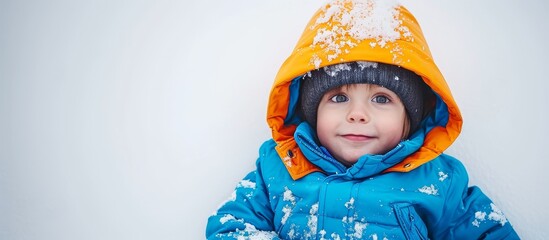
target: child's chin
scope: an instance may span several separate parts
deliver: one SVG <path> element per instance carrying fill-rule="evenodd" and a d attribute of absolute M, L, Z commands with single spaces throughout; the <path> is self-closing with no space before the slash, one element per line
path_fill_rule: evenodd
<path fill-rule="evenodd" d="M 339 160 L 339 162 L 340 162 L 344 165 L 348 167 L 351 166 L 357 162 L 359 157 L 349 157 L 342 160 Z"/>
<path fill-rule="evenodd" d="M 355 164 L 358 160 L 359 158 L 369 154 L 371 155 L 375 155 L 378 153 L 366 152 L 362 152 L 355 154 L 346 156 L 343 160 L 338 160 L 341 162 L 345 165 L 349 166 Z"/>

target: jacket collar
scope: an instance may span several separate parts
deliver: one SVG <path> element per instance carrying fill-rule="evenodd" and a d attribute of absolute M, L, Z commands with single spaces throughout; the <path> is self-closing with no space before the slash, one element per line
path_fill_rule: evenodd
<path fill-rule="evenodd" d="M 385 171 L 419 149 L 423 142 L 425 136 L 421 130 L 412 135 L 410 139 L 402 141 L 394 148 L 385 154 L 381 155 L 373 155 L 367 154 L 359 158 L 355 164 L 347 168 L 333 157 L 330 154 L 325 148 L 319 145 L 314 131 L 308 123 L 303 122 L 296 129 L 294 137 L 304 156 L 313 164 L 329 175 L 338 174 L 344 175 L 345 178 L 352 179 L 372 177 Z"/>

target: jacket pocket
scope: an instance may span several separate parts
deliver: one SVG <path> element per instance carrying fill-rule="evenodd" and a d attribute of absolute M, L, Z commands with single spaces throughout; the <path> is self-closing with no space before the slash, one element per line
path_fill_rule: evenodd
<path fill-rule="evenodd" d="M 426 225 L 416 211 L 413 205 L 406 203 L 393 204 L 393 208 L 399 224 L 407 240 L 408 239 L 412 239 L 414 240 L 419 239 L 423 240 L 428 239 L 428 233 Z"/>

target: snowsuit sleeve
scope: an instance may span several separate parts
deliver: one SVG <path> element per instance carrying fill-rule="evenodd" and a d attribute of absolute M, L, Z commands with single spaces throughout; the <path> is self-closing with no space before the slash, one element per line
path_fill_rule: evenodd
<path fill-rule="evenodd" d="M 500 209 L 476 186 L 468 187 L 468 176 L 464 167 L 460 162 L 456 160 L 455 168 L 453 173 L 452 182 L 448 190 L 444 211 L 441 219 L 435 228 L 437 230 L 431 238 L 435 239 L 520 239 L 507 219 Z"/>
<path fill-rule="evenodd" d="M 243 237 L 247 239 L 251 238 L 268 239 L 279 239 L 274 229 L 272 220 L 274 215 L 270 205 L 267 188 L 263 180 L 259 165 L 261 161 L 257 160 L 257 170 L 250 173 L 242 180 L 239 183 L 235 189 L 230 199 L 225 202 L 214 215 L 210 216 L 207 223 L 206 232 L 207 239 L 242 239 Z"/>

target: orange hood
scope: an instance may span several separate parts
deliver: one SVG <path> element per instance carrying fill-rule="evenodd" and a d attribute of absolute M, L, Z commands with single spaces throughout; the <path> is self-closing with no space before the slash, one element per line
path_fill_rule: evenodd
<path fill-rule="evenodd" d="M 284 122 L 290 113 L 290 86 L 293 80 L 312 70 L 326 66 L 345 62 L 362 61 L 379 62 L 401 66 L 418 74 L 446 105 L 448 113 L 448 118 L 445 126 L 436 126 L 427 133 L 422 147 L 416 152 L 386 171 L 394 171 L 407 172 L 435 158 L 451 145 L 461 132 L 462 118 L 457 105 L 443 76 L 434 62 L 424 36 L 416 19 L 407 9 L 390 1 L 360 0 L 336 0 L 327 4 L 317 11 L 308 24 L 292 53 L 282 65 L 275 79 L 270 95 L 267 114 L 267 121 L 272 131 L 272 136 L 277 145 L 276 149 L 293 178 L 297 179 L 319 169 L 304 157 L 294 139 L 296 124 Z"/>

